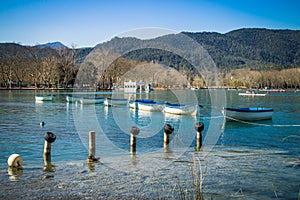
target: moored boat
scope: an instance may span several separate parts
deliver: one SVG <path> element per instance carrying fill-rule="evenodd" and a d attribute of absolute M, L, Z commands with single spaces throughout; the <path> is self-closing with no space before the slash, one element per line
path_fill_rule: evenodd
<path fill-rule="evenodd" d="M 240 96 L 265 96 L 268 94 L 256 93 L 239 93 Z"/>
<path fill-rule="evenodd" d="M 139 110 L 150 111 L 156 111 L 161 112 L 164 108 L 164 103 L 162 102 L 158 102 L 152 101 L 154 102 L 137 102 L 137 107 Z"/>
<path fill-rule="evenodd" d="M 130 100 L 128 103 L 130 108 L 134 109 L 138 109 L 138 103 L 141 102 L 147 102 L 145 103 L 150 102 L 155 102 L 153 100 L 149 99 L 138 99 L 134 100 Z"/>
<path fill-rule="evenodd" d="M 66 97 L 66 101 L 69 103 L 76 102 L 80 102 L 80 99 L 83 97 L 75 97 L 68 95 Z"/>
<path fill-rule="evenodd" d="M 171 114 L 182 115 L 197 115 L 198 109 L 198 105 L 196 104 L 174 104 L 166 103 L 164 107 L 163 112 Z"/>
<path fill-rule="evenodd" d="M 89 98 L 91 97 L 83 97 L 81 98 L 80 99 L 80 103 L 83 104 L 100 104 L 104 102 L 105 100 L 105 98 L 101 97 Z"/>
<path fill-rule="evenodd" d="M 127 99 L 119 98 L 106 98 L 104 101 L 104 105 L 109 106 L 119 106 L 126 105 L 128 104 L 128 100 Z"/>
<path fill-rule="evenodd" d="M 53 94 L 49 95 L 39 96 L 35 96 L 35 101 L 41 102 L 42 101 L 53 101 L 55 99 L 55 95 L 51 95 Z"/>
<path fill-rule="evenodd" d="M 244 93 L 238 93 L 238 95 L 243 96 L 265 96 L 269 94 L 270 93 L 258 93 L 254 91 L 247 91 Z"/>
<path fill-rule="evenodd" d="M 223 108 L 222 113 L 223 115 L 226 119 L 226 121 L 236 121 L 240 120 L 245 121 L 254 121 L 271 119 L 274 111 L 272 108 L 255 107 L 252 107 L 248 108 Z"/>

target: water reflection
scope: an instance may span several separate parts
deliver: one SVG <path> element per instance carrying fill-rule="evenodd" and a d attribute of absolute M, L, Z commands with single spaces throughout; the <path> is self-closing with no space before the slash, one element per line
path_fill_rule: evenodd
<path fill-rule="evenodd" d="M 8 171 L 9 179 L 12 181 L 16 181 L 22 176 L 23 172 L 23 168 L 13 167 L 8 167 Z"/>

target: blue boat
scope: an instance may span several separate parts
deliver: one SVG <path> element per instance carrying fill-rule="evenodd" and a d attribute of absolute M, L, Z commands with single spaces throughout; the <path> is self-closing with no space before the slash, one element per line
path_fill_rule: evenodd
<path fill-rule="evenodd" d="M 272 117 L 274 110 L 271 108 L 256 107 L 240 108 L 228 108 L 224 107 L 222 111 L 223 116 L 226 118 L 226 121 L 236 121 L 240 120 L 245 121 L 252 121 L 265 120 L 272 119 Z"/>

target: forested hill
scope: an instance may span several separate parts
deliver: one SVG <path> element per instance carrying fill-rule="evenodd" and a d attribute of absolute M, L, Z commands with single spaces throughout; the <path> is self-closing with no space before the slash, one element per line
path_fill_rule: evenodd
<path fill-rule="evenodd" d="M 231 69 L 248 67 L 252 69 L 259 70 L 281 69 L 295 67 L 300 67 L 300 30 L 274 30 L 249 28 L 247 29 L 242 29 L 236 30 L 223 34 L 212 32 L 202 32 L 198 33 L 182 32 L 195 40 L 199 43 L 207 50 L 219 68 L 227 68 Z"/>
<path fill-rule="evenodd" d="M 64 45 L 60 43 L 51 43 L 44 46 L 25 46 L 13 43 L 0 43 L 0 86 L 5 87 L 11 87 L 12 83 L 16 83 L 19 86 L 28 85 L 45 85 L 50 87 L 52 85 L 62 85 L 65 87 L 69 85 L 73 85 L 78 74 L 79 69 L 85 67 L 90 68 L 91 72 L 98 72 L 105 73 L 101 76 L 95 76 L 97 83 L 103 86 L 101 89 L 111 88 L 114 80 L 120 80 L 124 73 L 142 63 L 149 63 L 162 64 L 178 71 L 186 75 L 191 84 L 201 87 L 204 84 L 196 83 L 201 77 L 197 70 L 186 60 L 178 55 L 186 55 L 199 58 L 196 50 L 198 45 L 192 45 L 181 38 L 188 36 L 198 42 L 209 54 L 222 74 L 223 78 L 226 79 L 225 84 L 235 87 L 241 86 L 262 88 L 266 86 L 270 87 L 283 88 L 289 87 L 300 88 L 300 30 L 270 30 L 266 29 L 246 28 L 232 31 L 224 34 L 213 32 L 200 32 L 196 33 L 186 32 L 179 34 L 171 34 L 148 40 L 143 40 L 135 38 L 122 38 L 116 37 L 106 42 L 91 48 L 64 48 Z M 172 50 L 163 50 L 166 44 L 172 46 Z M 121 56 L 119 60 L 112 60 L 115 55 Z M 110 64 L 109 68 L 104 71 L 105 63 Z M 208 69 L 210 67 L 202 63 L 197 65 L 202 65 Z M 233 83 L 227 81 L 234 77 Z"/>

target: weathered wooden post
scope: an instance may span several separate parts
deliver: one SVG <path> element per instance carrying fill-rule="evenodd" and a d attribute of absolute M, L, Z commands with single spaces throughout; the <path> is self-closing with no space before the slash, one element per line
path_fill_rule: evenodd
<path fill-rule="evenodd" d="M 204 124 L 201 122 L 197 122 L 195 125 L 195 130 L 197 131 L 196 140 L 196 150 L 200 150 L 202 146 L 202 132 L 204 129 Z"/>
<path fill-rule="evenodd" d="M 130 151 L 131 153 L 135 153 L 136 151 L 136 136 L 139 134 L 140 130 L 138 127 L 132 126 L 130 130 Z"/>
<path fill-rule="evenodd" d="M 164 126 L 164 147 L 166 148 L 168 145 L 170 141 L 170 140 L 169 136 L 173 133 L 174 129 L 171 125 L 167 124 Z"/>
<path fill-rule="evenodd" d="M 56 135 L 51 132 L 47 132 L 44 136 L 45 141 L 44 146 L 44 169 L 45 171 L 49 171 L 49 172 L 53 171 L 53 165 L 51 163 L 51 143 L 53 143 L 56 139 Z"/>
<path fill-rule="evenodd" d="M 99 158 L 96 158 L 95 155 L 96 146 L 95 145 L 95 131 L 90 131 L 89 134 L 89 154 L 87 160 L 88 163 L 97 162 L 99 162 Z"/>

